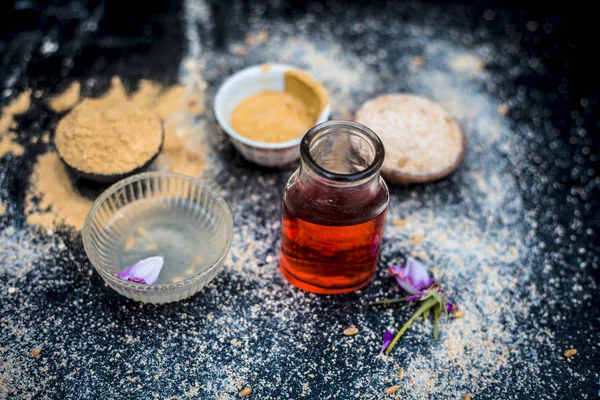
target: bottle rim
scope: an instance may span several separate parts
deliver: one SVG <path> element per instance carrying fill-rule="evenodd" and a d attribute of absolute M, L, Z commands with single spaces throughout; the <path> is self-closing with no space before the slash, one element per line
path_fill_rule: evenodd
<path fill-rule="evenodd" d="M 356 182 L 372 176 L 378 172 L 382 167 L 385 156 L 385 152 L 383 144 L 378 136 L 369 128 L 357 122 L 342 120 L 330 120 L 318 124 L 312 127 L 303 137 L 300 146 L 300 153 L 302 162 L 321 176 L 327 179 L 340 182 Z M 353 134 L 357 134 L 368 140 L 373 147 L 375 152 L 373 160 L 367 167 L 360 171 L 348 174 L 338 173 L 327 170 L 318 164 L 313 157 L 310 150 L 312 141 L 320 133 L 326 130 L 335 130 L 335 128 L 340 128 L 348 131 Z"/>

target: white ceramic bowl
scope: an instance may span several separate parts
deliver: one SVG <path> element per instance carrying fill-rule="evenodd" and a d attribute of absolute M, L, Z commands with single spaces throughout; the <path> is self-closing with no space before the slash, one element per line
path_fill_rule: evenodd
<path fill-rule="evenodd" d="M 270 143 L 255 141 L 242 136 L 233 129 L 230 124 L 233 111 L 241 101 L 250 96 L 266 91 L 284 91 L 285 86 L 284 73 L 289 70 L 300 70 L 292 66 L 277 64 L 268 64 L 268 68 L 264 65 L 248 67 L 239 71 L 227 79 L 217 91 L 214 103 L 214 110 L 217 121 L 224 130 L 230 137 L 235 148 L 248 160 L 262 166 L 273 167 L 284 166 L 299 159 L 299 147 L 302 136 L 290 141 L 279 143 Z M 330 115 L 330 108 L 329 103 L 322 111 L 316 123 L 326 122 Z"/>

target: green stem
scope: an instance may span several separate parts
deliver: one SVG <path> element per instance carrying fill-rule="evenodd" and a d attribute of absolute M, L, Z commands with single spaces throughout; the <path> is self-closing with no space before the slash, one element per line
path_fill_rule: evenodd
<path fill-rule="evenodd" d="M 433 336 L 436 341 L 439 339 L 439 318 L 441 311 L 442 305 L 438 302 L 433 311 L 434 319 Z"/>
<path fill-rule="evenodd" d="M 421 306 L 405 324 L 396 335 L 393 340 L 390 344 L 386 351 L 386 354 L 390 354 L 391 351 L 395 345 L 401 337 L 415 320 L 421 316 L 424 312 L 428 310 L 433 306 L 438 303 L 437 300 L 430 296 Z"/>
<path fill-rule="evenodd" d="M 406 300 L 406 297 L 402 298 L 392 299 L 383 300 L 379 300 L 368 304 L 369 306 L 382 305 L 392 304 L 402 302 Z"/>

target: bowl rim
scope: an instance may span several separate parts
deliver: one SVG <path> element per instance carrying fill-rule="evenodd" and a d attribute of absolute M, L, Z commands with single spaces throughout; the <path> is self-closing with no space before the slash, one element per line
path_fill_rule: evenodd
<path fill-rule="evenodd" d="M 220 86 L 215 95 L 213 105 L 213 109 L 217 122 L 226 133 L 234 139 L 246 145 L 257 148 L 264 149 L 285 149 L 300 145 L 303 135 L 295 139 L 289 141 L 277 143 L 262 142 L 249 139 L 241 135 L 231 127 L 221 110 L 217 105 L 224 101 L 224 91 L 229 87 L 233 85 L 239 80 L 244 79 L 251 79 L 251 76 L 257 72 L 264 73 L 284 73 L 289 70 L 296 70 L 306 72 L 317 82 L 323 83 L 309 72 L 304 69 L 286 64 L 274 63 L 265 63 L 258 65 L 254 65 L 246 67 L 229 76 Z M 323 122 L 329 118 L 331 109 L 328 98 L 328 102 L 321 112 L 315 124 Z M 267 66 L 268 70 L 263 69 Z"/>
<path fill-rule="evenodd" d="M 108 188 L 96 199 L 85 218 L 84 224 L 81 235 L 85 252 L 88 259 L 94 268 L 102 277 L 107 283 L 116 285 L 120 287 L 134 290 L 138 292 L 153 293 L 160 293 L 168 291 L 176 291 L 187 288 L 211 273 L 222 265 L 230 250 L 233 237 L 233 220 L 231 210 L 229 206 L 222 197 L 211 188 L 197 179 L 186 175 L 168 172 L 155 172 L 157 171 L 137 174 L 117 182 Z M 103 203 L 112 195 L 122 188 L 132 183 L 156 177 L 175 179 L 182 179 L 188 182 L 207 191 L 209 195 L 221 205 L 226 214 L 226 218 L 225 222 L 227 231 L 226 244 L 223 248 L 222 253 L 216 261 L 208 268 L 202 272 L 187 279 L 181 282 L 170 284 L 154 284 L 150 285 L 142 284 L 122 279 L 104 270 L 104 268 L 97 266 L 90 256 L 90 249 L 92 248 L 90 231 L 93 218 L 95 214 Z"/>

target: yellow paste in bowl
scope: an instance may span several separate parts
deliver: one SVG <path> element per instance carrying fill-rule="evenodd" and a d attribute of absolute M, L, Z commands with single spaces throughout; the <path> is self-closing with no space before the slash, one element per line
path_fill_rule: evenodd
<path fill-rule="evenodd" d="M 306 72 L 294 70 L 284 72 L 285 91 L 281 92 L 273 91 L 266 91 L 249 97 L 240 102 L 232 114 L 231 125 L 234 130 L 244 137 L 258 142 L 275 143 L 287 142 L 302 136 L 316 123 L 322 110 L 327 106 L 329 100 L 322 84 L 316 81 Z"/>

